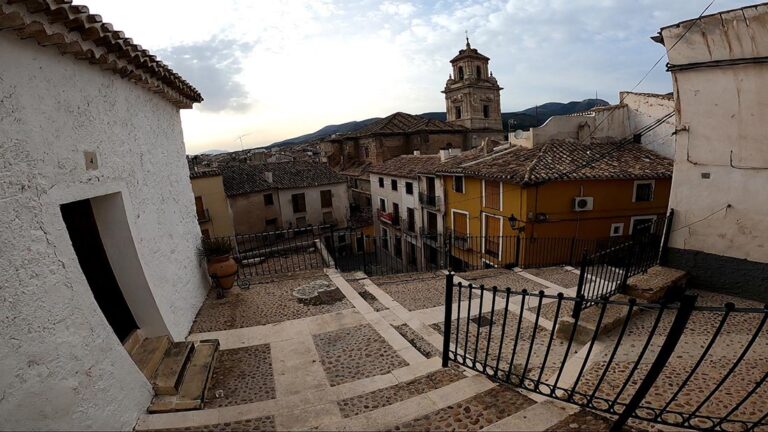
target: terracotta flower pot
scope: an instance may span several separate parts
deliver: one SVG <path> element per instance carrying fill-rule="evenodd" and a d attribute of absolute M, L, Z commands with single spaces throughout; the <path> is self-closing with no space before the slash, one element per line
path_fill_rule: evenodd
<path fill-rule="evenodd" d="M 220 285 L 223 289 L 231 289 L 237 276 L 238 266 L 236 262 L 231 255 L 225 255 L 227 256 L 214 257 L 208 260 L 207 264 L 208 272 L 211 275 L 216 277 Z"/>

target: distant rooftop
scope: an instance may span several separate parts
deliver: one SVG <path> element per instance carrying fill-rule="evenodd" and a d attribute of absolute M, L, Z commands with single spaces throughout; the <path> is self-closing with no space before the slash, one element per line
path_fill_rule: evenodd
<path fill-rule="evenodd" d="M 231 196 L 274 189 L 287 189 L 302 188 L 339 183 L 345 183 L 346 179 L 332 170 L 327 165 L 305 161 L 292 161 L 288 162 L 277 162 L 256 164 L 236 163 L 229 164 L 223 170 L 224 187 L 227 195 Z M 266 173 L 271 173 L 271 181 L 267 180 L 270 175 Z"/>
<path fill-rule="evenodd" d="M 417 174 L 427 174 L 433 172 L 437 168 L 440 163 L 440 155 L 401 155 L 382 163 L 371 166 L 368 171 L 375 174 L 382 174 L 392 176 L 410 178 L 417 178 Z"/>
<path fill-rule="evenodd" d="M 333 137 L 333 139 L 337 139 L 361 137 L 371 135 L 393 135 L 413 133 L 458 132 L 466 132 L 467 130 L 464 126 L 440 120 L 430 119 L 416 115 L 409 114 L 401 112 L 396 112 L 386 117 L 373 122 L 349 133 Z"/>

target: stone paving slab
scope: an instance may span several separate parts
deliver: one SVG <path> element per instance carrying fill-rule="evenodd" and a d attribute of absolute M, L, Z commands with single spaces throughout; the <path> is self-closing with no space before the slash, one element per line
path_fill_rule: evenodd
<path fill-rule="evenodd" d="M 376 285 L 406 309 L 411 311 L 431 308 L 441 306 L 445 304 L 445 275 L 439 272 L 437 273 L 422 273 L 388 276 L 376 277 L 369 279 Z"/>
<path fill-rule="evenodd" d="M 491 389 L 418 418 L 395 426 L 392 430 L 401 431 L 430 431 L 455 430 L 478 431 L 535 404 L 534 401 L 514 390 L 504 386 L 498 386 Z"/>
<path fill-rule="evenodd" d="M 342 417 L 351 417 L 371 411 L 417 396 L 458 381 L 467 377 L 457 369 L 459 368 L 446 368 L 405 382 L 351 398 L 338 401 L 339 406 Z"/>
<path fill-rule="evenodd" d="M 537 292 L 541 290 L 546 290 L 548 287 L 523 276 L 512 270 L 502 269 L 485 269 L 461 273 L 457 273 L 457 275 L 476 286 L 481 284 L 487 287 L 497 286 L 501 290 L 509 287 L 514 291 L 522 291 L 524 288 L 530 292 Z"/>
<path fill-rule="evenodd" d="M 395 369 L 406 366 L 408 364 L 386 340 L 371 326 L 367 324 L 315 335 L 313 338 L 329 383 L 333 386 L 377 375 L 388 373 Z"/>
<path fill-rule="evenodd" d="M 206 399 L 205 404 L 206 409 L 251 403 L 275 398 L 276 394 L 269 343 L 243 348 L 222 351 L 218 353 L 211 380 L 208 389 L 208 394 L 215 396 Z"/>
<path fill-rule="evenodd" d="M 252 284 L 248 290 L 232 289 L 224 299 L 216 299 L 215 291 L 211 291 L 199 311 L 190 331 L 192 333 L 210 332 L 263 325 L 324 314 L 352 308 L 352 304 L 347 299 L 336 296 L 337 301 L 331 301 L 326 304 L 318 304 L 314 305 L 299 301 L 293 294 L 293 290 L 316 281 L 322 281 L 332 284 L 331 280 L 325 275 L 320 273 L 294 278 L 277 280 L 267 283 Z"/>

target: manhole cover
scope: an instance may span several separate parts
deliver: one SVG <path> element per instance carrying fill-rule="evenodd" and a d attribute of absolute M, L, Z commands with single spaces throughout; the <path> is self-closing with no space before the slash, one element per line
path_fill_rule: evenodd
<path fill-rule="evenodd" d="M 472 322 L 480 327 L 485 327 L 489 326 L 492 322 L 489 318 L 485 316 L 480 316 L 482 317 L 476 317 L 471 319 Z"/>

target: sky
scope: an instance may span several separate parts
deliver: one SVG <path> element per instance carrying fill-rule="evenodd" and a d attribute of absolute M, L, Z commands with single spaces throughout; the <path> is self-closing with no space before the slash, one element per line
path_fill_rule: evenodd
<path fill-rule="evenodd" d="M 490 69 L 502 87 L 502 112 L 515 111 L 552 101 L 565 102 L 595 97 L 617 103 L 618 91 L 631 89 L 666 51 L 649 39 L 660 27 L 698 16 L 710 0 L 440 0 L 436 1 L 252 0 L 82 0 L 95 12 L 176 70 L 202 93 L 205 102 L 181 113 L 187 152 L 193 154 L 212 149 L 235 150 L 262 146 L 317 130 L 326 125 L 383 116 L 399 111 L 417 113 L 445 110 L 442 90 L 451 70 L 449 60 L 465 45 L 465 30 L 473 47 L 491 59 Z M 671 78 L 665 68 L 666 57 L 635 91 L 667 93 L 672 90 Z M 744 6 L 744 1 L 717 0 L 707 13 Z"/>

